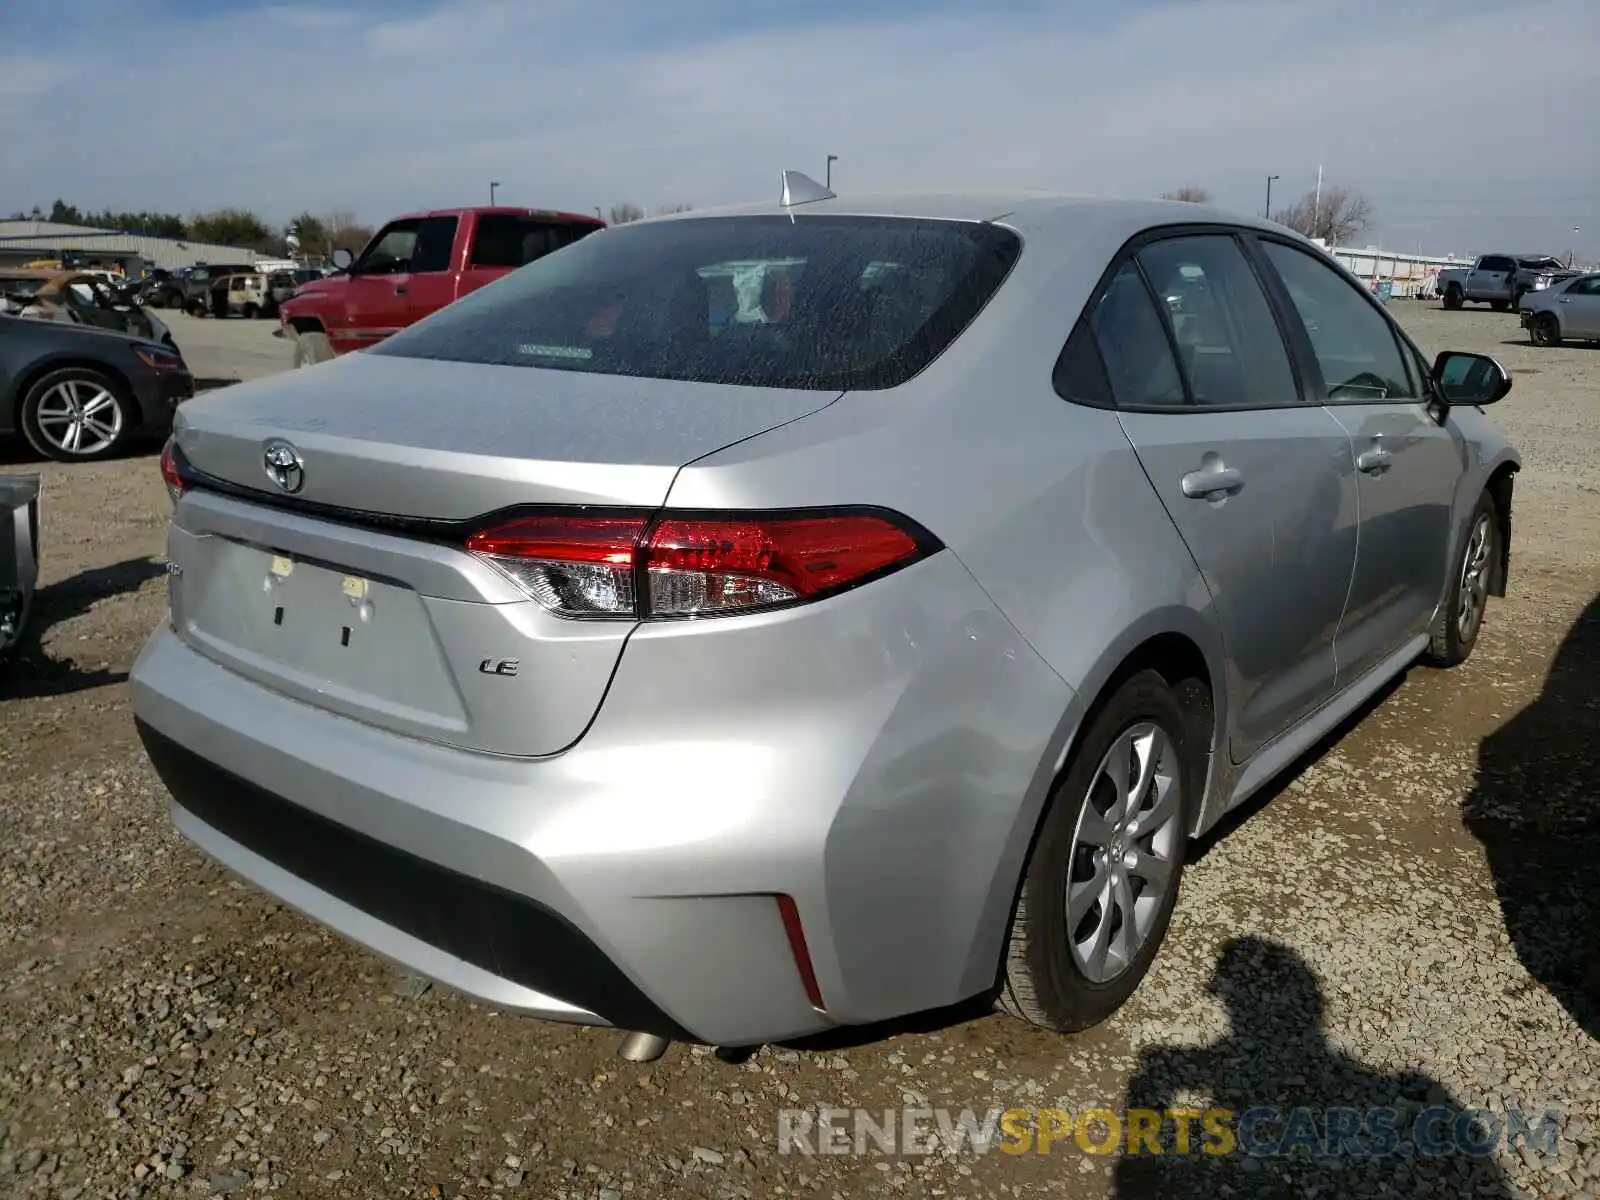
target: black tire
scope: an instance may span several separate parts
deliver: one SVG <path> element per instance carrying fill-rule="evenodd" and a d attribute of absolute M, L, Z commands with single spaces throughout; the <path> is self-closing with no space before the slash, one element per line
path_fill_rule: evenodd
<path fill-rule="evenodd" d="M 1538 313 L 1533 318 L 1529 327 L 1530 340 L 1533 345 L 1543 347 L 1558 347 L 1562 340 L 1558 319 L 1551 313 Z"/>
<path fill-rule="evenodd" d="M 1423 660 L 1430 666 L 1441 669 L 1457 666 L 1469 658 L 1483 629 L 1490 589 L 1499 570 L 1501 532 L 1496 508 L 1491 497 L 1486 493 L 1481 496 L 1470 517 L 1461 549 L 1452 565 L 1451 580 L 1442 606 L 1430 634 L 1430 643 Z M 1468 628 L 1463 628 L 1463 595 L 1471 587 L 1475 613 Z M 1484 540 L 1480 550 L 1477 535 L 1481 529 Z"/>
<path fill-rule="evenodd" d="M 1510 306 L 1509 300 L 1497 300 L 1490 301 L 1492 309 L 1497 312 L 1503 312 L 1508 310 Z"/>
<path fill-rule="evenodd" d="M 294 367 L 298 368 L 332 360 L 335 356 L 327 335 L 321 331 L 301 331 L 294 337 Z"/>
<path fill-rule="evenodd" d="M 1203 774 L 1204 749 L 1191 746 L 1196 728 L 1176 693 L 1159 673 L 1145 669 L 1125 680 L 1098 709 L 1052 793 L 1022 881 L 1007 947 L 997 1004 L 1003 1010 L 1030 1023 L 1062 1033 L 1078 1032 L 1105 1020 L 1126 1002 L 1147 972 L 1165 936 L 1180 889 L 1192 813 Z M 1177 787 L 1176 837 L 1168 847 L 1169 883 L 1141 945 L 1115 976 L 1097 982 L 1083 971 L 1072 952 L 1066 897 L 1076 872 L 1099 866 L 1075 840 L 1081 818 L 1092 803 L 1101 814 L 1100 766 L 1125 732 L 1146 722 L 1164 731 L 1172 749 Z M 1096 912 L 1110 920 L 1097 901 L 1080 922 L 1080 932 Z M 1131 844 L 1144 848 L 1142 838 Z"/>
<path fill-rule="evenodd" d="M 152 292 L 145 298 L 143 302 L 146 307 L 160 309 L 168 307 L 166 298 L 161 292 Z"/>
<path fill-rule="evenodd" d="M 4 667 L 7 661 L 15 655 L 27 630 L 32 608 L 32 593 L 19 590 L 0 591 L 0 667 Z"/>
<path fill-rule="evenodd" d="M 1442 306 L 1448 310 L 1458 310 L 1462 308 L 1464 301 L 1464 296 L 1460 287 L 1456 285 L 1448 285 L 1443 295 Z"/>
<path fill-rule="evenodd" d="M 137 409 L 126 387 L 118 381 L 89 367 L 69 366 L 46 374 L 32 384 L 23 398 L 20 411 L 21 430 L 29 444 L 39 455 L 61 462 L 98 461 L 115 456 L 127 446 L 138 426 Z M 40 408 L 60 386 L 74 383 L 104 390 L 116 407 L 115 435 L 102 445 L 98 437 L 96 447 L 86 452 L 75 452 L 59 444 L 45 433 L 40 420 Z"/>

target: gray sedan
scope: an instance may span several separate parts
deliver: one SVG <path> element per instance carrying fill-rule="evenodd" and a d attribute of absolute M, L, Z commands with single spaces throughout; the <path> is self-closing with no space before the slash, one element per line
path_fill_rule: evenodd
<path fill-rule="evenodd" d="M 1581 275 L 1556 284 L 1546 290 L 1526 294 L 1521 300 L 1519 310 L 1521 323 L 1528 331 L 1533 344 L 1547 347 L 1558 346 L 1565 340 L 1585 340 L 1600 341 L 1600 273 Z"/>
<path fill-rule="evenodd" d="M 739 1047 L 984 998 L 1049 1029 L 1079 1031 L 1116 1011 L 1151 966 L 1177 901 L 1187 848 L 1412 664 L 1457 665 L 1479 641 L 1488 597 L 1505 593 L 1515 453 L 1483 412 L 1512 386 L 1493 359 L 1449 352 L 1431 363 L 1360 283 L 1317 247 L 1278 226 L 1182 203 L 975 194 L 839 197 L 791 173 L 781 200 L 612 227 L 525 267 L 364 353 L 206 396 L 182 408 L 161 465 L 173 498 L 170 611 L 132 671 L 132 706 L 181 833 L 240 875 L 377 953 L 488 1002 L 542 1018 L 619 1027 L 641 1058 L 675 1038 Z"/>

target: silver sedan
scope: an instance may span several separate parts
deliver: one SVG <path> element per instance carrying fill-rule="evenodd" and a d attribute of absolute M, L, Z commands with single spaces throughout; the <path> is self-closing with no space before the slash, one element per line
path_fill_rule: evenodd
<path fill-rule="evenodd" d="M 1473 652 L 1489 598 L 1506 588 L 1515 453 L 1484 413 L 1512 384 L 1492 359 L 1449 352 L 1430 362 L 1365 289 L 1324 252 L 1280 227 L 1188 204 L 1014 195 L 836 196 L 792 174 L 780 200 L 608 228 L 510 275 L 364 353 L 206 396 L 183 407 L 161 465 L 173 497 L 171 611 L 132 671 L 133 709 L 182 833 L 240 875 L 374 951 L 483 1000 L 539 1017 L 739 1047 L 986 997 L 1051 1030 L 1079 1031 L 1116 1011 L 1150 968 L 1177 902 L 1187 847 L 1417 660 L 1448 668 Z"/>
<path fill-rule="evenodd" d="M 1565 340 L 1600 341 L 1600 273 L 1582 275 L 1557 283 L 1548 289 L 1525 294 L 1520 301 L 1519 312 L 1522 326 L 1527 329 L 1533 345 L 1549 347 L 1558 346 Z"/>

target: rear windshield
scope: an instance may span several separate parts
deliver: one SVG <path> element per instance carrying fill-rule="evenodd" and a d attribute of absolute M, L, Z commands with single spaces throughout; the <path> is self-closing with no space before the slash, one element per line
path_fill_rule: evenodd
<path fill-rule="evenodd" d="M 1016 234 L 991 224 L 900 218 L 785 216 L 695 218 L 606 229 L 523 267 L 368 350 L 374 354 L 704 382 L 824 390 L 876 389 L 897 386 L 923 368 L 961 333 L 1001 284 L 1021 249 Z"/>

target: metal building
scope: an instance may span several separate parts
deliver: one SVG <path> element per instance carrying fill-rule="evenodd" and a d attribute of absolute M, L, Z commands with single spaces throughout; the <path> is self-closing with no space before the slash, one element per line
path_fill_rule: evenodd
<path fill-rule="evenodd" d="M 61 258 L 64 254 L 80 260 L 79 265 L 88 267 L 96 263 L 107 268 L 120 267 L 132 275 L 156 266 L 170 271 L 203 263 L 252 264 L 266 257 L 252 250 L 186 240 L 111 231 L 89 227 L 23 219 L 0 221 L 0 266 L 14 266 L 36 260 Z"/>

